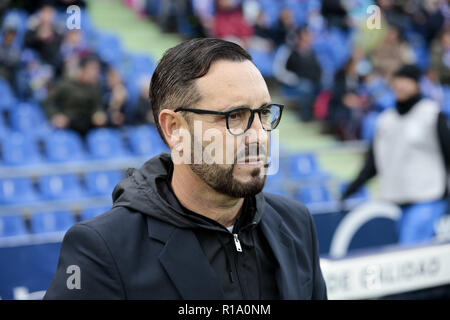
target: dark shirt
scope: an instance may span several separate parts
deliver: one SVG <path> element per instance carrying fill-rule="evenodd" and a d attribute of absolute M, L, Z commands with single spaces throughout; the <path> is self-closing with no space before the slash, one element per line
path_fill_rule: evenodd
<path fill-rule="evenodd" d="M 268 243 L 263 234 L 259 225 L 255 225 L 251 222 L 257 208 L 250 198 L 245 199 L 240 217 L 236 220 L 232 233 L 216 221 L 185 208 L 179 202 L 172 191 L 170 195 L 172 204 L 175 200 L 184 212 L 198 219 L 202 219 L 205 223 L 221 227 L 224 232 L 220 232 L 199 226 L 194 232 L 211 266 L 222 283 L 225 299 L 240 300 L 271 300 L 280 298 L 275 277 L 278 263 Z M 238 253 L 234 238 L 237 233 L 242 252 Z M 172 189 L 168 183 L 168 188 Z"/>
<path fill-rule="evenodd" d="M 286 63 L 286 69 L 293 72 L 300 78 L 305 78 L 311 81 L 316 85 L 320 83 L 321 77 L 321 68 L 315 54 L 312 50 L 302 52 L 295 50 L 291 54 Z"/>

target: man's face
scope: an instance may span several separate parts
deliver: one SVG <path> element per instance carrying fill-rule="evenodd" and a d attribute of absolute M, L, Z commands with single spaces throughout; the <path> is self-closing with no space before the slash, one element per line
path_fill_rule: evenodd
<path fill-rule="evenodd" d="M 413 80 L 409 78 L 405 77 L 394 77 L 393 82 L 392 80 L 392 85 L 396 98 L 397 101 L 404 101 L 412 97 L 418 93 L 419 91 L 419 87 L 417 83 Z"/>
<path fill-rule="evenodd" d="M 191 136 L 193 136 L 193 148 L 191 148 L 191 159 L 194 159 L 195 145 L 202 150 L 203 158 L 201 164 L 190 164 L 192 171 L 198 175 L 204 182 L 217 191 L 238 198 L 259 193 L 264 186 L 266 165 L 270 139 L 270 133 L 263 130 L 259 116 L 255 114 L 252 125 L 245 134 L 238 136 L 233 135 L 227 130 L 225 117 L 220 115 L 198 114 L 191 113 L 189 121 Z M 240 62 L 224 61 L 220 60 L 212 64 L 208 73 L 203 77 L 196 80 L 197 89 L 203 98 L 194 108 L 221 111 L 227 111 L 231 109 L 244 106 L 256 109 L 263 105 L 272 102 L 265 81 L 253 63 L 249 61 Z M 215 163 L 205 163 L 209 153 L 205 152 L 212 141 L 205 141 L 207 130 L 220 133 L 221 146 L 221 156 L 214 152 L 214 158 L 219 160 Z M 197 125 L 197 131 L 193 128 Z M 197 135 L 201 131 L 201 136 Z M 201 129 L 198 128 L 201 123 Z"/>
<path fill-rule="evenodd" d="M 98 83 L 99 79 L 100 71 L 100 66 L 99 62 L 93 60 L 88 62 L 82 67 L 81 72 L 80 78 L 81 82 L 85 83 L 86 84 L 90 84 L 94 85 Z"/>

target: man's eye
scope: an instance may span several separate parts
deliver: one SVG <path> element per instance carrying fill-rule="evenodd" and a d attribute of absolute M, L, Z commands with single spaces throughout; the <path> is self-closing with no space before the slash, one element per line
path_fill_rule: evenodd
<path fill-rule="evenodd" d="M 232 120 L 237 120 L 241 118 L 241 116 L 240 112 L 237 112 L 229 114 L 229 119 Z"/>

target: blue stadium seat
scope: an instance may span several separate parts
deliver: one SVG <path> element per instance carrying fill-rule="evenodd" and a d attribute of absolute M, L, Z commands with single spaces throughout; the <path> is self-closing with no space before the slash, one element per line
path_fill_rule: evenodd
<path fill-rule="evenodd" d="M 13 214 L 15 215 L 0 216 L 0 238 L 4 237 L 19 236 L 25 235 L 28 233 L 26 227 L 24 220 L 22 216 L 18 214 Z"/>
<path fill-rule="evenodd" d="M 286 85 L 281 84 L 280 87 L 280 93 L 284 100 L 292 100 L 294 101 L 300 98 L 300 94 L 299 90 L 295 87 L 291 87 Z"/>
<path fill-rule="evenodd" d="M 28 103 L 19 103 L 10 113 L 10 120 L 12 128 L 16 131 L 39 137 L 46 133 L 49 129 L 46 117 L 39 105 Z"/>
<path fill-rule="evenodd" d="M 370 197 L 367 189 L 364 185 L 356 192 L 345 200 L 345 207 L 350 210 L 354 207 L 363 203 L 369 200 Z M 347 182 L 340 184 L 340 189 L 341 195 L 348 185 L 348 183 Z"/>
<path fill-rule="evenodd" d="M 308 204 L 314 203 L 327 202 L 332 200 L 329 190 L 324 186 L 314 186 L 310 187 L 305 187 L 300 189 L 299 193 L 300 199 L 303 203 Z"/>
<path fill-rule="evenodd" d="M 85 196 L 85 192 L 82 188 L 79 181 L 78 177 L 74 174 L 63 174 L 61 175 L 56 175 L 44 176 L 40 177 L 38 182 L 42 197 L 47 200 L 65 200 L 78 199 Z"/>
<path fill-rule="evenodd" d="M 17 100 L 9 84 L 5 79 L 1 78 L 0 79 L 0 98 L 1 96 L 0 103 L 0 111 L 9 110 L 13 110 L 17 103 Z"/>
<path fill-rule="evenodd" d="M 282 1 L 272 0 L 260 0 L 259 3 L 261 7 L 261 10 L 265 15 L 268 26 L 273 26 L 277 21 L 283 5 Z"/>
<path fill-rule="evenodd" d="M 38 200 L 38 196 L 36 192 L 33 187 L 31 179 L 27 178 L 8 178 L 0 180 L 0 204 L 23 204 L 32 202 Z"/>
<path fill-rule="evenodd" d="M 76 222 L 73 213 L 68 211 L 56 211 L 54 212 L 42 212 L 36 213 L 31 215 L 30 219 L 31 225 L 31 232 L 37 234 L 42 233 L 55 232 L 59 232 L 68 230 Z"/>
<path fill-rule="evenodd" d="M 13 43 L 14 46 L 18 47 L 22 47 L 24 39 L 25 34 L 27 30 L 28 22 L 28 14 L 25 10 L 17 9 L 9 9 L 3 18 L 3 26 L 8 25 L 12 25 L 16 27 L 16 37 Z"/>
<path fill-rule="evenodd" d="M 449 117 L 450 117 L 450 85 L 449 87 L 448 85 L 443 87 L 444 96 L 443 101 L 442 109 L 445 114 Z"/>
<path fill-rule="evenodd" d="M 289 162 L 287 175 L 292 179 L 325 179 L 329 177 L 329 174 L 322 171 L 317 162 L 315 155 L 311 153 L 300 153 L 302 154 L 291 155 L 288 160 Z"/>
<path fill-rule="evenodd" d="M 2 150 L 2 154 L 4 163 L 8 165 L 23 165 L 40 163 L 42 159 L 39 150 L 37 143 L 34 138 L 25 134 L 17 132 L 11 132 L 1 140 Z"/>
<path fill-rule="evenodd" d="M 263 190 L 263 192 L 274 194 L 287 197 L 289 196 L 283 187 L 280 185 L 274 186 L 276 185 L 266 185 Z"/>
<path fill-rule="evenodd" d="M 44 137 L 44 148 L 46 156 L 48 160 L 56 162 L 67 161 L 73 161 L 84 160 L 86 156 L 84 149 L 82 140 L 78 133 L 70 130 L 54 130 Z"/>
<path fill-rule="evenodd" d="M 274 52 L 270 52 L 262 50 L 250 49 L 248 51 L 252 57 L 252 59 L 254 63 L 264 77 L 273 77 L 273 70 Z"/>
<path fill-rule="evenodd" d="M 162 1 L 160 0 L 147 0 L 147 7 L 146 5 L 147 12 L 150 16 L 154 17 L 158 16 L 159 12 L 160 12 L 161 4 Z"/>
<path fill-rule="evenodd" d="M 285 0 L 285 6 L 290 9 L 292 10 L 294 18 L 295 21 L 297 26 L 301 26 L 305 24 L 307 22 L 308 6 L 308 1 L 287 0 Z"/>
<path fill-rule="evenodd" d="M 326 186 L 310 186 L 301 188 L 298 193 L 298 200 L 304 204 L 313 212 L 332 212 L 337 211 L 338 207 L 338 202 L 332 196 L 329 190 Z"/>
<path fill-rule="evenodd" d="M 158 154 L 164 151 L 168 151 L 167 147 L 164 143 L 159 135 L 155 126 L 151 125 L 143 125 L 139 126 L 133 127 L 128 130 L 128 138 L 131 150 L 132 150 L 133 154 L 143 156 L 153 156 Z"/>
<path fill-rule="evenodd" d="M 131 60 L 132 69 L 133 71 L 146 74 L 151 75 L 154 71 L 156 67 L 155 63 L 152 59 L 148 54 L 142 53 L 144 54 L 132 54 L 129 56 Z"/>
<path fill-rule="evenodd" d="M 97 35 L 97 40 L 95 44 L 95 49 L 98 54 L 103 61 L 113 66 L 118 66 L 123 58 L 123 52 L 120 40 L 116 35 L 102 32 Z"/>
<path fill-rule="evenodd" d="M 94 129 L 89 132 L 86 137 L 87 141 L 88 149 L 92 157 L 95 159 L 118 158 L 130 155 L 125 148 L 121 133 L 119 130 L 110 128 L 97 128 L 99 129 Z"/>
<path fill-rule="evenodd" d="M 4 119 L 3 116 L 0 116 L 0 139 L 7 137 L 10 132 L 10 129 L 8 125 L 6 124 Z"/>
<path fill-rule="evenodd" d="M 111 209 L 111 207 L 105 207 L 98 207 L 86 208 L 82 210 L 80 215 L 82 221 L 91 219 L 101 214 L 105 213 Z"/>
<path fill-rule="evenodd" d="M 93 196 L 111 195 L 113 190 L 117 183 L 118 183 L 123 179 L 124 175 L 122 171 L 118 170 L 114 170 L 110 171 L 101 171 L 89 172 L 85 174 L 85 180 L 87 188 L 88 193 Z"/>
<path fill-rule="evenodd" d="M 280 171 L 277 174 L 273 175 L 268 175 L 266 178 L 264 189 L 263 191 L 266 192 L 285 196 L 289 196 L 284 185 L 284 180 Z"/>

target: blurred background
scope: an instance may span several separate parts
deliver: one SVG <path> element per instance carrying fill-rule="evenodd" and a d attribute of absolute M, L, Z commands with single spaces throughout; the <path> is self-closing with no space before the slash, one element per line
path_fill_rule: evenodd
<path fill-rule="evenodd" d="M 449 210 L 434 226 L 434 237 L 425 243 L 403 245 L 399 243 L 398 232 L 399 208 L 393 204 L 377 202 L 379 191 L 376 178 L 349 197 L 342 200 L 343 189 L 358 175 L 374 136 L 378 117 L 382 111 L 395 107 L 396 99 L 390 83 L 394 74 L 403 64 L 412 64 L 421 69 L 420 88 L 422 95 L 437 102 L 445 115 L 450 116 L 450 0 L 160 0 L 44 0 L 40 1 L 0 0 L 0 299 L 41 299 L 56 269 L 61 240 L 66 230 L 75 223 L 105 212 L 111 207 L 111 192 L 129 167 L 139 167 L 152 156 L 167 150 L 155 129 L 148 94 L 149 81 L 156 64 L 166 50 L 183 40 L 198 37 L 217 37 L 236 42 L 248 50 L 267 82 L 273 101 L 287 105 L 279 128 L 280 150 L 280 170 L 276 175 L 268 177 L 265 190 L 302 201 L 313 214 L 330 298 L 449 298 L 450 268 L 450 229 Z"/>

